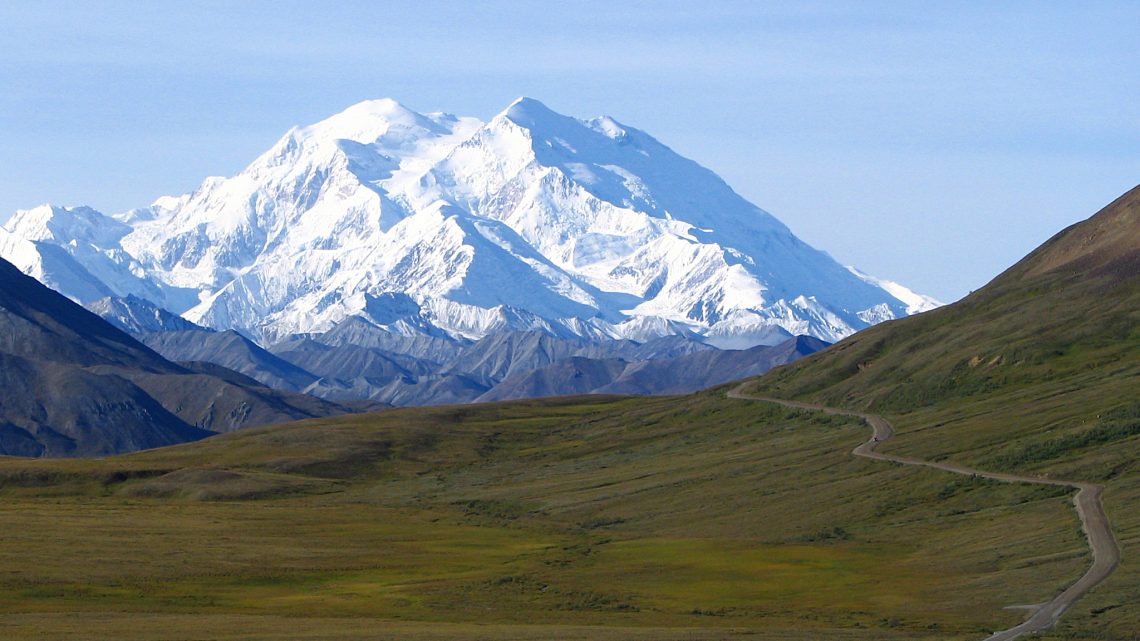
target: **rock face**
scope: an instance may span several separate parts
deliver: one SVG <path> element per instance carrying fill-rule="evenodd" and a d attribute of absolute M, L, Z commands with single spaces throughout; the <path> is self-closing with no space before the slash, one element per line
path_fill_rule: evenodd
<path fill-rule="evenodd" d="M 314 398 L 277 392 L 248 381 L 233 380 L 200 367 L 175 365 L 92 313 L 27 276 L 6 261 L 0 260 L 0 390 L 0 454 L 27 456 L 78 456 L 111 454 L 195 440 L 215 433 L 252 425 L 341 413 L 347 408 Z"/>
<path fill-rule="evenodd" d="M 34 277 L 85 305 L 107 297 L 145 301 L 214 330 L 234 329 L 266 346 L 300 333 L 324 333 L 355 318 L 394 337 L 469 342 L 502 331 L 538 331 L 561 338 L 650 340 L 661 336 L 693 335 L 714 346 L 740 348 L 781 342 L 796 333 L 833 341 L 872 324 L 937 305 L 899 285 L 853 272 L 796 238 L 779 220 L 740 197 L 712 172 L 677 154 L 647 134 L 606 117 L 583 121 L 558 114 L 524 97 L 487 122 L 438 113 L 418 114 L 391 100 L 366 101 L 315 125 L 292 130 L 236 177 L 207 179 L 195 192 L 110 217 L 87 208 L 44 207 L 18 212 L 0 232 L 0 254 Z"/>

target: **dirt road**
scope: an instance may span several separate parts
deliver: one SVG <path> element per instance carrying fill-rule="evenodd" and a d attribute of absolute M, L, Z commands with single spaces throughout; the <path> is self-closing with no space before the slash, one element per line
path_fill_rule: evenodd
<path fill-rule="evenodd" d="M 1012 628 L 992 634 L 984 641 L 1008 641 L 1024 634 L 1040 632 L 1054 626 L 1062 614 L 1088 591 L 1105 580 L 1116 568 L 1120 560 L 1120 550 L 1109 525 L 1101 498 L 1103 486 L 1091 483 L 1030 477 L 982 471 L 951 463 L 926 461 L 921 459 L 883 454 L 876 451 L 878 446 L 892 437 L 894 433 L 890 423 L 881 416 L 805 403 L 747 395 L 742 392 L 744 384 L 727 393 L 730 398 L 770 402 L 793 408 L 823 412 L 828 414 L 855 416 L 865 420 L 873 430 L 872 437 L 851 451 L 854 455 L 871 459 L 932 468 L 954 473 L 1016 483 L 1027 483 L 1071 487 L 1079 490 L 1074 498 L 1074 505 L 1092 552 L 1093 563 L 1083 576 L 1061 594 L 1038 607 L 1026 621 Z"/>

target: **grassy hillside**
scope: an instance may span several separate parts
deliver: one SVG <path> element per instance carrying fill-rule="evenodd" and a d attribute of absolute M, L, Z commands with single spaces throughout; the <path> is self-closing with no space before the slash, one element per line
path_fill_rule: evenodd
<path fill-rule="evenodd" d="M 975 639 L 1020 620 L 1021 613 L 1001 608 L 1056 592 L 1088 562 L 1068 496 L 1051 489 L 1009 486 L 852 458 L 848 453 L 868 432 L 852 420 L 798 413 L 763 403 L 727 400 L 718 390 L 683 398 L 588 398 L 384 412 L 244 431 L 191 444 L 101 460 L 0 460 L 0 511 L 6 533 L 0 544 L 0 634 L 5 638 L 164 639 L 724 639 Z"/>
<path fill-rule="evenodd" d="M 948 459 L 982 468 L 1106 483 L 1105 504 L 1123 549 L 1124 561 L 1115 575 L 1067 615 L 1052 639 L 1136 639 L 1140 625 L 1140 492 L 1140 249 L 1140 187 L 1129 192 L 1090 219 L 1065 230 L 982 289 L 950 307 L 865 330 L 826 351 L 760 378 L 751 391 L 868 410 L 886 415 L 899 431 L 883 451 L 935 459 Z"/>

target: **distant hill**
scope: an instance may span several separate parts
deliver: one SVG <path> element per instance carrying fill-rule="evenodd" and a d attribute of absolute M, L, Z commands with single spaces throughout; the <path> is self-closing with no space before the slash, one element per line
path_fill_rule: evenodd
<path fill-rule="evenodd" d="M 790 337 L 776 345 L 723 351 L 689 336 L 673 335 L 640 342 L 622 339 L 589 340 L 573 336 L 557 337 L 541 331 L 500 332 L 466 344 L 442 338 L 421 337 L 398 341 L 369 341 L 367 321 L 355 319 L 345 322 L 355 342 L 345 342 L 337 330 L 323 334 L 293 336 L 267 350 L 233 330 L 216 331 L 199 328 L 136 332 L 137 339 L 170 360 L 212 363 L 238 372 L 274 389 L 305 393 L 336 402 L 366 402 L 404 406 L 450 404 L 591 393 L 652 395 L 685 393 L 753 376 L 821 349 L 828 343 L 809 336 Z M 373 327 L 379 337 L 387 339 L 392 336 Z"/>
<path fill-rule="evenodd" d="M 138 336 L 141 342 L 174 361 L 200 361 L 213 363 L 247 375 L 265 385 L 275 389 L 300 392 L 316 381 L 318 377 L 268 352 L 247 338 L 232 330 L 214 332 L 199 328 L 176 331 L 149 332 Z"/>
<path fill-rule="evenodd" d="M 135 335 L 150 332 L 170 332 L 192 330 L 213 331 L 202 327 L 134 295 L 129 295 L 125 298 L 107 297 L 88 303 L 85 307 L 124 332 Z"/>
<path fill-rule="evenodd" d="M 201 366 L 173 364 L 104 320 L 27 276 L 6 261 L 0 260 L 0 441 L 0 454 L 31 456 L 89 456 L 131 451 L 196 440 L 212 434 L 244 427 L 348 412 L 346 407 L 307 396 L 279 392 L 248 381 L 223 378 Z"/>

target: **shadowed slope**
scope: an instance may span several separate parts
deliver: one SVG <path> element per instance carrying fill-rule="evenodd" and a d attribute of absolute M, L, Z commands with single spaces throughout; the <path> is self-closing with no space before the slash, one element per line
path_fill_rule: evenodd
<path fill-rule="evenodd" d="M 7 261 L 0 260 L 0 351 L 28 358 L 80 365 L 105 364 L 128 364 L 157 371 L 178 372 L 182 370 L 92 313 L 22 273 Z"/>
<path fill-rule="evenodd" d="M 27 276 L 8 263 L 0 259 L 0 413 L 0 454 L 35 456 L 90 456 L 151 448 L 200 439 L 213 433 L 247 426 L 347 412 L 344 407 L 313 398 L 273 391 L 256 384 L 252 386 L 174 364 L 92 313 Z"/>

